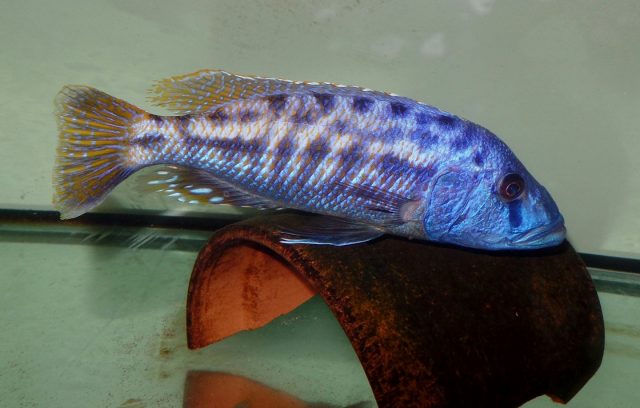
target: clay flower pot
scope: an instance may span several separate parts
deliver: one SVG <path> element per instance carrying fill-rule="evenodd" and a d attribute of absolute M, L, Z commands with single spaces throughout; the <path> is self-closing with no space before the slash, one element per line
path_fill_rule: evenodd
<path fill-rule="evenodd" d="M 200 253 L 191 278 L 187 307 L 188 339 L 190 348 L 203 347 L 243 330 L 255 329 L 290 311 L 316 294 L 322 296 L 349 338 L 366 372 L 378 404 L 382 407 L 483 407 L 516 406 L 545 393 L 561 403 L 570 400 L 596 371 L 602 359 L 604 340 L 603 320 L 597 294 L 584 265 L 569 243 L 550 250 L 533 252 L 483 252 L 387 237 L 368 243 L 342 247 L 281 244 L 277 230 L 279 224 L 299 215 L 280 214 L 257 218 L 219 229 Z"/>

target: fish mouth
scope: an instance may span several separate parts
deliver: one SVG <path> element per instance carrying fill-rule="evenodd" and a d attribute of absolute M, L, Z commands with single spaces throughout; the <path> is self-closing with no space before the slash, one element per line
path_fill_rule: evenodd
<path fill-rule="evenodd" d="M 515 247 L 524 248 L 539 248 L 558 245 L 563 242 L 566 236 L 566 230 L 563 217 L 559 217 L 556 221 L 549 225 L 543 225 L 532 229 L 518 235 L 511 240 L 511 244 Z"/>

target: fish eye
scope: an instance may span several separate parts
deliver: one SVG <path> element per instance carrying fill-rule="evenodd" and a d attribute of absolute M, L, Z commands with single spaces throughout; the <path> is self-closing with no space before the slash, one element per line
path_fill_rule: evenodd
<path fill-rule="evenodd" d="M 514 173 L 509 173 L 502 178 L 499 185 L 499 193 L 502 199 L 508 202 L 518 199 L 522 195 L 524 191 L 525 186 L 525 182 L 523 178 L 518 174 Z"/>

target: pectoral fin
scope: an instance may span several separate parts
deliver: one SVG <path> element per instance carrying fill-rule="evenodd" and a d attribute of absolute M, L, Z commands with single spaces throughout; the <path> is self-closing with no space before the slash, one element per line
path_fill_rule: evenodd
<path fill-rule="evenodd" d="M 339 188 L 345 191 L 345 193 L 359 200 L 366 211 L 376 214 L 376 219 L 385 225 L 390 226 L 400 225 L 411 220 L 412 210 L 419 204 L 419 200 L 407 197 L 391 192 L 371 186 L 342 183 L 338 183 Z"/>
<path fill-rule="evenodd" d="M 296 220 L 289 223 L 282 223 L 278 226 L 281 232 L 281 242 L 289 244 L 311 244 L 324 245 L 343 246 L 360 243 L 372 240 L 383 235 L 383 231 L 370 225 L 356 222 L 343 218 L 328 216 L 310 216 L 301 221 Z"/>

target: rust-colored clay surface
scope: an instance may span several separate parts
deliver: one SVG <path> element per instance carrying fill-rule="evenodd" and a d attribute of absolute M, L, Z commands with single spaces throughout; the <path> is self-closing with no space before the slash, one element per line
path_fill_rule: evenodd
<path fill-rule="evenodd" d="M 195 265 L 190 285 L 187 309 L 189 347 L 200 348 L 243 330 L 256 328 L 291 310 L 316 293 L 322 296 L 344 329 L 361 361 L 380 407 L 503 407 L 517 406 L 543 393 L 566 403 L 599 368 L 604 346 L 603 322 L 597 295 L 584 265 L 568 243 L 551 251 L 532 253 L 486 253 L 388 237 L 364 244 L 342 247 L 281 244 L 273 227 L 284 217 L 301 217 L 284 214 L 253 219 L 218 230 L 202 250 Z"/>
<path fill-rule="evenodd" d="M 189 300 L 190 316 L 195 324 L 189 324 L 189 346 L 195 348 L 215 342 L 243 330 L 253 329 L 264 326 L 275 318 L 292 310 L 312 297 L 315 293 L 297 273 L 283 260 L 273 253 L 248 243 L 244 245 L 233 245 L 223 248 L 210 248 L 216 256 L 198 257 L 198 270 L 204 271 L 192 280 Z"/>

